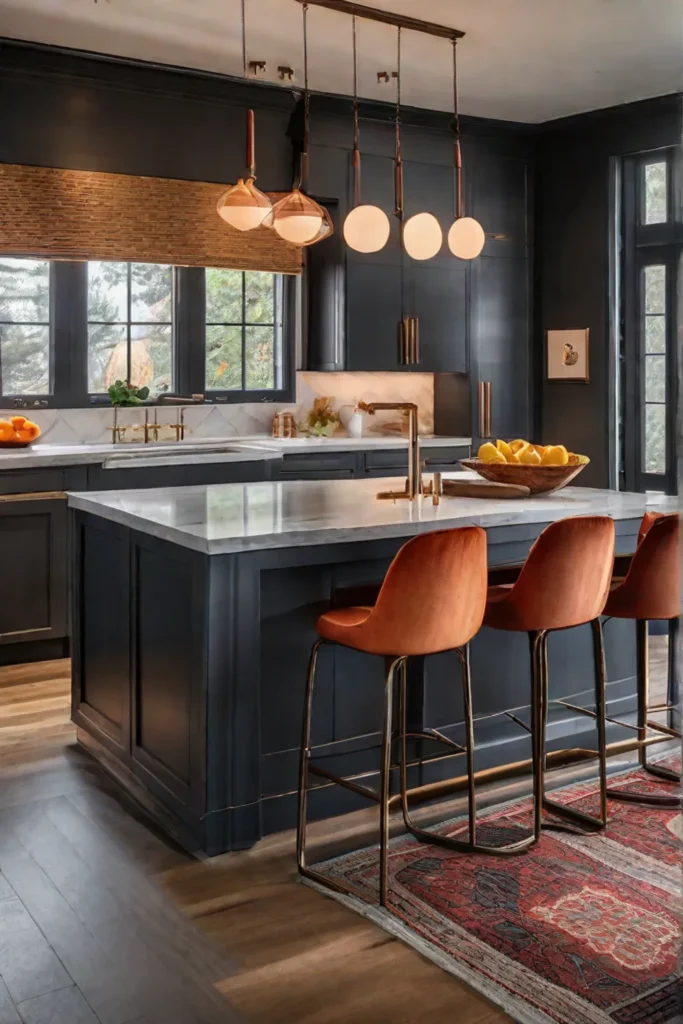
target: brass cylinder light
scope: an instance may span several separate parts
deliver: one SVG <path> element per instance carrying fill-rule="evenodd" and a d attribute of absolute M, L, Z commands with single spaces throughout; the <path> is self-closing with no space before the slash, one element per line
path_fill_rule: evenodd
<path fill-rule="evenodd" d="M 442 247 L 443 241 L 443 233 L 437 218 L 429 212 L 421 212 L 410 217 L 403 223 L 402 234 L 403 247 L 408 256 L 416 260 L 423 261 L 434 257 Z M 398 57 L 397 80 L 398 94 L 397 105 L 400 110 L 401 60 L 401 38 L 399 27 L 398 40 Z"/>
<path fill-rule="evenodd" d="M 448 233 L 448 245 L 451 252 L 458 258 L 469 260 L 479 257 L 486 239 L 484 230 L 476 219 L 463 215 L 462 180 L 462 155 L 460 139 L 460 129 L 457 76 L 456 38 L 452 41 L 453 53 L 453 98 L 454 120 L 454 163 L 455 185 L 455 219 Z"/>
<path fill-rule="evenodd" d="M 374 205 L 361 203 L 361 159 L 359 147 L 359 128 L 358 105 L 356 17 L 352 15 L 353 52 L 353 124 L 354 140 L 353 155 L 354 177 L 354 206 L 345 219 L 343 227 L 343 233 L 346 244 L 355 251 L 369 253 L 380 251 L 387 243 L 390 233 L 390 222 L 386 213 L 380 208 Z"/>
<path fill-rule="evenodd" d="M 256 175 L 254 110 L 249 109 L 247 113 L 246 128 L 246 158 L 245 165 L 247 169 L 246 179 L 240 177 L 236 184 L 221 194 L 217 202 L 217 211 L 220 217 L 238 231 L 248 231 L 267 223 L 272 214 L 272 205 L 269 198 L 255 186 Z M 243 74 L 247 79 L 246 28 L 245 0 L 241 0 L 242 52 Z"/>
<path fill-rule="evenodd" d="M 310 96 L 308 82 L 308 65 L 307 22 L 308 6 L 305 2 L 302 6 L 303 18 L 304 79 L 304 135 L 302 152 L 300 158 L 298 177 L 291 192 L 278 201 L 273 207 L 273 228 L 285 240 L 299 246 L 308 246 L 324 239 L 332 233 L 333 227 L 328 211 L 305 193 L 308 173 L 310 125 Z"/>

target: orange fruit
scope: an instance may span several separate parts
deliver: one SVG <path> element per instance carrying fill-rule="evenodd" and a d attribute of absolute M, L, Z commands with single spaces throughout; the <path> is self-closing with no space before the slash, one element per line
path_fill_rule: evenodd
<path fill-rule="evenodd" d="M 16 430 L 20 429 L 24 426 L 27 421 L 27 418 L 23 416 L 15 416 L 11 418 L 10 422 Z"/>
<path fill-rule="evenodd" d="M 23 442 L 33 440 L 33 434 L 29 428 L 22 427 L 17 429 L 15 433 L 14 439 Z"/>
<path fill-rule="evenodd" d="M 541 461 L 541 457 L 531 444 L 528 444 L 517 453 L 520 463 L 527 465 L 539 465 Z"/>
<path fill-rule="evenodd" d="M 30 432 L 31 439 L 35 439 L 39 436 L 41 432 L 38 424 L 34 423 L 33 421 L 27 420 L 23 428 L 24 429 Z"/>
<path fill-rule="evenodd" d="M 14 434 L 14 428 L 10 422 L 5 420 L 0 420 L 0 441 L 7 441 L 11 440 Z"/>
<path fill-rule="evenodd" d="M 492 443 L 488 442 L 481 445 L 478 451 L 478 457 L 482 462 L 489 463 L 505 463 L 506 461 L 505 457 Z"/>
<path fill-rule="evenodd" d="M 563 445 L 558 445 L 554 446 L 547 446 L 541 460 L 541 465 L 560 466 L 567 465 L 569 460 L 569 454 Z"/>

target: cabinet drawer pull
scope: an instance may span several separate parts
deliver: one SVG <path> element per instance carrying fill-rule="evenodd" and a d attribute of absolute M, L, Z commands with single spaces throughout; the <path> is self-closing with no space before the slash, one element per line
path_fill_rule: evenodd
<path fill-rule="evenodd" d="M 482 438 L 487 438 L 491 436 L 491 381 L 480 381 L 478 385 L 478 406 L 479 428 L 479 436 Z"/>
<path fill-rule="evenodd" d="M 420 364 L 421 360 L 420 332 L 419 325 L 419 318 L 415 318 L 415 329 L 414 327 L 415 335 L 415 362 Z"/>

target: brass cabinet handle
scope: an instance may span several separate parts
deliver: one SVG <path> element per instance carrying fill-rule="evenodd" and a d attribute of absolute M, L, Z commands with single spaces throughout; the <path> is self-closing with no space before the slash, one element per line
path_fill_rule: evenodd
<path fill-rule="evenodd" d="M 415 361 L 415 320 L 411 317 L 409 321 L 409 357 L 408 361 L 411 366 Z"/>
<path fill-rule="evenodd" d="M 399 356 L 400 365 L 408 365 L 410 362 L 410 319 L 405 316 L 399 324 L 400 349 Z"/>
<path fill-rule="evenodd" d="M 478 402 L 479 436 L 482 438 L 487 438 L 491 436 L 491 415 L 492 411 L 491 400 L 491 381 L 480 381 L 478 384 Z"/>
<path fill-rule="evenodd" d="M 420 332 L 419 327 L 419 318 L 415 318 L 414 322 L 415 326 L 415 362 L 420 364 L 421 360 Z"/>

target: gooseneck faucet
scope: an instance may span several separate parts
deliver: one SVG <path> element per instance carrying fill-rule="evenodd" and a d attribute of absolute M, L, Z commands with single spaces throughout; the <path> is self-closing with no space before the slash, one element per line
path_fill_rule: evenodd
<path fill-rule="evenodd" d="M 378 499 L 394 500 L 398 498 L 405 498 L 412 500 L 421 496 L 423 492 L 418 431 L 418 407 L 415 403 L 404 402 L 400 403 L 378 402 L 366 403 L 362 401 L 358 403 L 358 408 L 373 416 L 378 410 L 391 410 L 407 412 L 408 416 L 409 434 L 408 473 L 405 491 L 401 492 L 381 492 L 377 494 Z"/>

